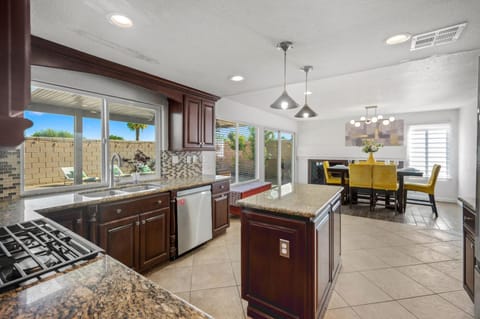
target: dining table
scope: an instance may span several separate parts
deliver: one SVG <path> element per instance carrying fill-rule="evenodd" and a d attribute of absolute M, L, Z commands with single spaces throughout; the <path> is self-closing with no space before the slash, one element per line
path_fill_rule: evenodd
<path fill-rule="evenodd" d="M 403 197 L 404 187 L 404 177 L 423 177 L 423 172 L 419 170 L 414 168 L 407 167 L 403 168 L 397 169 L 397 179 L 399 184 L 398 197 L 398 209 L 399 213 L 404 213 Z M 345 182 L 349 171 L 348 166 L 344 165 L 336 165 L 328 168 L 328 171 L 335 174 L 340 175 L 342 185 L 347 186 Z"/>

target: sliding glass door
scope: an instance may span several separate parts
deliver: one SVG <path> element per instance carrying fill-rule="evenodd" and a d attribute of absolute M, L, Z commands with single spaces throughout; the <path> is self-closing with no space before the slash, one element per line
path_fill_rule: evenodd
<path fill-rule="evenodd" d="M 273 130 L 264 130 L 264 162 L 265 171 L 264 178 L 266 182 L 271 182 L 273 186 L 284 185 L 293 182 L 294 178 L 293 174 L 294 168 L 294 159 L 293 155 L 294 149 L 294 134 L 292 133 Z"/>

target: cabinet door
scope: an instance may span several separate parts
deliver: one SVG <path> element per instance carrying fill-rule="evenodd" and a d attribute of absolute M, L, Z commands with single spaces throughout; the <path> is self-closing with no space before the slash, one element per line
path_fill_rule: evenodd
<path fill-rule="evenodd" d="M 202 138 L 201 135 L 202 131 L 201 131 L 202 103 L 201 99 L 186 96 L 184 100 L 184 148 L 197 148 L 201 147 Z"/>
<path fill-rule="evenodd" d="M 330 251 L 330 214 L 325 211 L 324 217 L 315 223 L 315 233 L 316 261 L 317 259 L 316 268 L 316 302 L 317 304 L 316 309 L 320 309 L 324 303 L 325 298 L 329 288 L 331 280 L 330 257 L 331 256 Z"/>
<path fill-rule="evenodd" d="M 100 246 L 105 250 L 107 254 L 121 262 L 127 266 L 134 269 L 138 268 L 138 252 L 139 230 L 139 226 L 140 224 L 138 216 L 133 216 L 99 225 L 100 241 Z"/>
<path fill-rule="evenodd" d="M 331 215 L 331 237 L 332 248 L 331 246 L 332 256 L 331 258 L 332 262 L 332 278 L 334 277 L 336 272 L 338 269 L 340 263 L 341 249 L 341 208 L 340 197 L 338 200 L 333 203 Z"/>
<path fill-rule="evenodd" d="M 212 209 L 213 235 L 214 237 L 222 233 L 225 229 L 229 227 L 230 223 L 229 218 L 229 208 L 228 193 L 224 193 L 219 195 L 213 196 L 212 201 L 213 199 Z"/>
<path fill-rule="evenodd" d="M 84 222 L 84 213 L 82 209 L 74 209 L 70 210 L 62 211 L 45 214 L 44 216 L 69 229 L 82 237 L 86 237 Z"/>
<path fill-rule="evenodd" d="M 202 148 L 208 148 L 214 150 L 215 144 L 215 120 L 214 107 L 214 103 L 205 101 L 203 101 L 202 108 L 202 131 L 203 135 Z"/>
<path fill-rule="evenodd" d="M 158 264 L 163 261 L 169 259 L 169 219 L 170 211 L 169 207 L 160 209 L 140 215 L 140 269 L 144 270 Z"/>
<path fill-rule="evenodd" d="M 464 286 L 468 294 L 472 297 L 474 290 L 474 272 L 475 260 L 474 262 L 475 247 L 473 239 L 469 235 L 468 233 L 465 233 L 464 238 Z"/>

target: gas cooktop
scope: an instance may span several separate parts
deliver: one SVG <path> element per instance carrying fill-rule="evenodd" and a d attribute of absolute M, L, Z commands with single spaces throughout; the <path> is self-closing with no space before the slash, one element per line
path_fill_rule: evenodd
<path fill-rule="evenodd" d="M 8 226 L 0 227 L 0 292 L 12 289 L 23 283 L 41 279 L 57 272 L 63 267 L 76 264 L 82 261 L 94 258 L 102 250 L 84 239 L 64 229 L 57 226 L 46 219 L 39 219 Z"/>

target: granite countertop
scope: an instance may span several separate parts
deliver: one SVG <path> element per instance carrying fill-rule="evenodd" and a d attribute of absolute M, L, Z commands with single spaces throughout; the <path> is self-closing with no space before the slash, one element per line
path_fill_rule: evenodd
<path fill-rule="evenodd" d="M 237 201 L 237 205 L 248 208 L 258 209 L 280 214 L 298 216 L 308 218 L 315 218 L 334 196 L 340 193 L 343 188 L 338 186 L 317 185 L 307 184 L 288 184 L 281 187 L 276 187 L 253 196 L 248 197 Z"/>
<path fill-rule="evenodd" d="M 154 184 L 160 186 L 156 189 L 148 190 L 107 197 L 97 198 L 86 197 L 80 194 L 89 191 L 95 191 L 93 189 L 76 192 L 43 195 L 39 196 L 25 197 L 15 201 L 0 203 L 0 226 L 13 224 L 42 217 L 39 213 L 43 214 L 48 212 L 109 202 L 133 198 L 141 196 L 206 185 L 219 181 L 227 180 L 231 177 L 225 176 L 204 176 L 176 179 L 168 179 L 149 181 L 140 184 Z M 117 188 L 120 189 L 128 185 L 122 185 Z"/>
<path fill-rule="evenodd" d="M 93 262 L 75 270 L 37 284 L 27 289 L 19 289 L 0 294 L 0 318 L 166 318 L 213 318 L 200 310 L 132 270 L 108 256 L 104 256 Z"/>
<path fill-rule="evenodd" d="M 459 200 L 470 209 L 473 211 L 476 211 L 476 202 L 475 198 L 471 197 L 466 197 L 467 196 L 463 197 L 458 197 Z"/>

